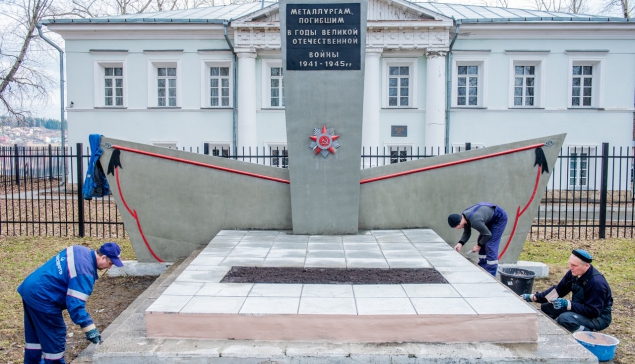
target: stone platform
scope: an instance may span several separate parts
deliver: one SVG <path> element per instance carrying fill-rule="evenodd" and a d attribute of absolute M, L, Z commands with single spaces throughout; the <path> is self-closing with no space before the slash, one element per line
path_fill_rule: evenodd
<path fill-rule="evenodd" d="M 538 341 L 529 343 L 431 343 L 409 342 L 365 343 L 337 343 L 285 341 L 227 340 L 154 338 L 148 337 L 146 329 L 146 312 L 177 280 L 201 253 L 202 247 L 183 261 L 175 262 L 115 320 L 102 333 L 103 343 L 99 345 L 91 344 L 72 362 L 78 364 L 93 363 L 97 364 L 202 363 L 238 363 L 242 364 L 263 363 L 315 364 L 320 363 L 406 363 L 410 364 L 451 363 L 511 363 L 536 364 L 540 363 L 561 364 L 579 363 L 584 364 L 594 364 L 598 362 L 596 357 L 576 342 L 569 333 L 561 328 L 553 321 L 537 311 Z M 489 335 L 489 328 L 481 328 L 482 335 Z M 455 337 L 462 337 L 462 332 L 456 330 Z M 461 274 L 468 281 L 472 274 Z M 527 305 L 532 311 L 535 306 Z M 523 326 L 516 330 L 525 330 Z"/>
<path fill-rule="evenodd" d="M 427 229 L 363 231 L 356 235 L 314 236 L 292 235 L 284 231 L 221 231 L 146 311 L 147 337 L 163 338 L 260 340 L 265 341 L 360 342 L 536 342 L 538 338 L 537 313 L 533 308 L 483 270 L 456 252 L 431 230 Z M 385 284 L 379 285 L 218 283 L 232 266 L 362 268 L 435 268 L 447 280 L 448 284 Z"/>

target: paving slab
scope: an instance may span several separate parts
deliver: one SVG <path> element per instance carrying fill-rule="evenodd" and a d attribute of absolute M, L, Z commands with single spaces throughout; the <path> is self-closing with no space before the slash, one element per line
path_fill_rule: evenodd
<path fill-rule="evenodd" d="M 427 251 L 424 247 L 415 247 L 409 237 L 417 236 L 428 245 L 439 245 L 433 231 L 420 229 L 413 233 L 402 230 L 375 230 L 359 235 L 365 239 L 365 243 L 344 242 L 347 236 L 327 236 L 311 235 L 305 249 L 273 249 L 274 242 L 284 231 L 248 232 L 237 241 L 227 242 L 227 235 L 220 235 L 218 243 L 215 237 L 175 280 L 177 287 L 163 293 L 146 311 L 147 334 L 151 337 L 175 338 L 242 339 L 336 342 L 439 341 L 449 342 L 464 341 L 531 342 L 537 341 L 536 312 L 493 277 L 452 249 Z M 409 296 L 401 284 L 352 285 L 353 297 L 318 297 L 301 299 L 304 288 L 311 292 L 313 284 L 255 284 L 241 289 L 220 281 L 231 266 L 302 266 L 307 267 L 349 268 L 359 267 L 390 268 L 450 268 L 439 273 L 447 279 L 444 289 L 428 289 L 426 297 L 416 297 L 415 288 Z M 466 330 L 459 339 L 452 330 L 459 331 L 467 324 L 484 325 L 497 334 L 485 337 L 476 330 Z M 184 292 L 197 286 L 183 286 L 187 282 L 207 285 L 189 296 Z M 227 249 L 227 244 L 235 244 L 224 258 L 206 253 Z M 468 275 L 455 268 L 472 268 Z M 525 330 L 513 329 L 522 325 L 529 325 Z M 453 290 L 459 297 L 449 297 Z M 205 264 L 207 258 L 215 264 Z M 226 292 L 218 297 L 217 292 Z"/>
<path fill-rule="evenodd" d="M 169 338 L 152 338 L 147 335 L 147 309 L 157 301 L 167 290 L 173 282 L 184 283 L 176 280 L 200 253 L 200 249 L 186 259 L 171 266 L 101 334 L 104 339 L 103 345 L 91 345 L 73 362 L 78 363 L 105 363 L 109 364 L 128 363 L 142 364 L 151 363 L 392 363 L 597 363 L 597 359 L 573 339 L 571 335 L 550 319 L 536 311 L 536 306 L 524 304 L 526 308 L 533 310 L 537 318 L 534 323 L 537 327 L 538 340 L 528 343 L 457 342 L 450 343 L 434 342 L 377 342 L 367 343 L 345 342 L 324 342 L 300 340 L 263 341 L 230 339 L 224 340 Z M 455 310 L 448 300 L 433 302 L 441 296 L 460 302 L 482 297 L 466 297 L 474 294 L 471 289 L 461 286 L 465 281 L 446 285 L 400 285 L 408 297 L 390 298 L 408 300 L 422 311 L 436 307 Z M 312 302 L 307 299 L 353 299 L 355 288 L 351 285 L 304 285 L 300 297 L 285 297 L 291 300 L 299 300 L 297 309 L 310 309 Z M 482 335 L 487 331 L 477 322 L 458 321 L 439 324 L 459 337 L 474 331 Z M 464 267 L 454 268 L 437 268 L 442 273 L 456 272 L 468 276 L 475 271 Z M 333 322 L 338 319 L 338 315 L 322 314 L 316 310 L 311 316 L 322 318 L 315 325 L 322 321 Z M 224 231 L 220 236 L 244 236 L 248 232 Z M 267 325 L 260 325 L 256 329 L 277 329 Z M 343 301 L 333 305 L 333 309 L 347 304 Z M 430 321 L 434 320 L 433 314 L 423 314 Z M 211 281 L 210 292 L 217 292 Z M 197 320 L 199 314 L 192 314 L 193 321 Z M 301 301 L 306 298 L 307 302 L 304 307 Z M 404 230 L 406 236 L 413 235 Z M 188 296 L 190 292 L 181 292 Z"/>

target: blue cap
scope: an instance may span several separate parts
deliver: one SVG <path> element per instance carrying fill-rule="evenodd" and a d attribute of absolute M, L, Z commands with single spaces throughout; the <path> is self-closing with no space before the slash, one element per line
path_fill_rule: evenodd
<path fill-rule="evenodd" d="M 452 214 L 448 216 L 448 223 L 450 227 L 454 228 L 460 224 L 462 220 L 462 216 L 459 214 Z"/>
<path fill-rule="evenodd" d="M 585 250 L 581 249 L 577 249 L 572 251 L 572 254 L 577 257 L 583 261 L 587 263 L 591 263 L 593 259 L 591 255 Z"/>
<path fill-rule="evenodd" d="M 114 242 L 108 242 L 99 247 L 99 252 L 103 255 L 107 256 L 111 260 L 115 266 L 119 267 L 123 267 L 123 263 L 121 262 L 120 257 L 121 250 L 119 246 Z"/>

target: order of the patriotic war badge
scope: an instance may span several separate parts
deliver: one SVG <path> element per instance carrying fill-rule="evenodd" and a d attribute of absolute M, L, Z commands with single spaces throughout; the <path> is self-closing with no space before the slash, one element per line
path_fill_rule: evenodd
<path fill-rule="evenodd" d="M 310 144 L 310 148 L 314 150 L 316 155 L 320 152 L 325 159 L 330 153 L 335 154 L 336 150 L 340 145 L 338 141 L 339 135 L 334 135 L 334 128 L 328 128 L 328 130 L 324 124 L 321 129 L 315 128 L 313 135 L 309 137 L 312 141 Z"/>

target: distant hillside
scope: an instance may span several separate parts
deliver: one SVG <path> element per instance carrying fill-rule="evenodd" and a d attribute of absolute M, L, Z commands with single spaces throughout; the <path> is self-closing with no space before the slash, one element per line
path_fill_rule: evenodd
<path fill-rule="evenodd" d="M 27 117 L 25 122 L 16 123 L 15 119 L 9 118 L 5 116 L 0 116 L 0 125 L 17 126 L 37 127 L 41 127 L 52 130 L 60 130 L 60 121 L 54 119 L 46 118 L 39 118 Z"/>

